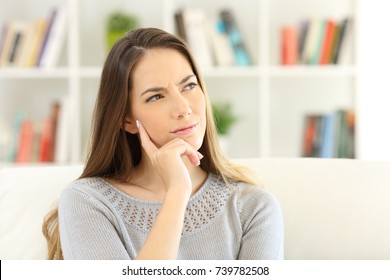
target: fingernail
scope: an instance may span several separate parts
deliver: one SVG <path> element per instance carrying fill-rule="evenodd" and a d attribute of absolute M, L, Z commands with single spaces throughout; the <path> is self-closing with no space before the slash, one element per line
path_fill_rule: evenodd
<path fill-rule="evenodd" d="M 139 120 L 136 120 L 136 125 L 139 130 L 140 124 Z"/>
<path fill-rule="evenodd" d="M 197 152 L 199 160 L 203 158 L 204 156 L 199 152 Z"/>

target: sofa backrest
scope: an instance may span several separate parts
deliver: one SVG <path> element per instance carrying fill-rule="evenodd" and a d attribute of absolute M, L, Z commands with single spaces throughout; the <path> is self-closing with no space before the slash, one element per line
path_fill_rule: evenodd
<path fill-rule="evenodd" d="M 276 196 L 282 207 L 285 221 L 285 259 L 390 259 L 390 162 L 373 162 L 353 160 L 329 159 L 300 159 L 240 159 L 235 161 L 252 167 L 259 173 L 264 186 Z M 46 259 L 47 246 L 41 230 L 43 218 L 54 205 L 64 187 L 77 178 L 82 173 L 82 165 L 74 166 L 44 166 L 8 167 L 0 169 L 0 259 Z"/>
<path fill-rule="evenodd" d="M 323 159 L 301 158 L 299 159 L 247 159 L 240 162 L 250 165 L 257 170 L 261 177 L 265 188 L 269 189 L 278 199 L 283 209 L 285 224 L 285 259 L 390 259 L 390 162 L 363 161 L 347 159 Z"/>

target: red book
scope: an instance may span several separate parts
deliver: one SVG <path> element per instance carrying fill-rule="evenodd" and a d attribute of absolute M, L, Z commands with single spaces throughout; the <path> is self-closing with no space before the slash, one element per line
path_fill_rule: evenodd
<path fill-rule="evenodd" d="M 332 20 L 327 20 L 325 28 L 323 43 L 322 50 L 320 58 L 320 64 L 329 64 L 331 61 L 331 55 L 333 42 L 335 38 L 335 22 Z"/>
<path fill-rule="evenodd" d="M 31 121 L 29 120 L 24 120 L 22 124 L 20 135 L 19 145 L 17 153 L 16 162 L 21 163 L 26 163 L 31 161 L 32 152 L 33 134 L 33 125 Z"/>
<path fill-rule="evenodd" d="M 281 45 L 282 51 L 282 64 L 285 65 L 294 65 L 298 63 L 298 55 L 299 57 L 298 48 L 298 41 L 299 43 L 298 36 L 298 31 L 296 27 L 295 26 L 287 25 L 289 26 L 284 26 L 282 29 L 282 47 Z"/>
<path fill-rule="evenodd" d="M 51 140 L 50 144 L 48 161 L 52 162 L 53 160 L 54 162 L 54 158 L 56 143 L 56 137 L 57 127 L 60 110 L 60 103 L 58 102 L 54 102 L 56 103 L 53 103 L 51 111 L 51 130 L 50 130 L 52 135 L 51 136 Z"/>
<path fill-rule="evenodd" d="M 48 117 L 44 119 L 42 133 L 40 142 L 39 161 L 42 162 L 49 162 L 50 160 L 52 146 L 53 136 L 53 128 L 52 121 L 51 117 Z"/>
<path fill-rule="evenodd" d="M 304 134 L 303 143 L 303 156 L 305 157 L 309 157 L 313 155 L 313 146 L 314 140 L 316 136 L 316 117 L 313 115 L 307 115 L 305 118 Z"/>

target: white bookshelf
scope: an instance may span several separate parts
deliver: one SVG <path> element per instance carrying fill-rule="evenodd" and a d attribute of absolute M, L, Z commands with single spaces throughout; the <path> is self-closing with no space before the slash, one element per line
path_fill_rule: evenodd
<path fill-rule="evenodd" d="M 328 111 L 343 107 L 355 108 L 358 117 L 362 106 L 359 102 L 359 59 L 355 58 L 358 40 L 354 41 L 350 50 L 352 54 L 344 64 L 329 66 L 302 66 L 284 67 L 279 65 L 279 31 L 282 24 L 297 23 L 299 19 L 313 15 L 338 19 L 344 16 L 352 16 L 358 28 L 360 14 L 356 12 L 361 0 L 338 0 L 320 1 L 302 0 L 296 1 L 274 0 L 219 1 L 191 0 L 168 0 L 158 1 L 146 0 L 126 1 L 66 0 L 60 1 L 48 0 L 31 3 L 20 0 L 8 1 L 0 0 L 2 6 L 8 8 L 0 10 L 0 23 L 10 19 L 46 16 L 50 8 L 60 2 L 68 7 L 70 18 L 68 25 L 67 39 L 59 66 L 49 71 L 38 69 L 0 69 L 0 116 L 10 122 L 19 103 L 26 105 L 25 98 L 31 99 L 33 103 L 45 104 L 50 102 L 49 95 L 53 99 L 65 96 L 69 98 L 71 114 L 69 133 L 72 139 L 69 162 L 79 162 L 83 156 L 88 138 L 91 118 L 102 66 L 106 55 L 104 34 L 104 24 L 108 14 L 116 10 L 120 10 L 137 15 L 142 26 L 152 26 L 174 31 L 173 15 L 176 9 L 187 5 L 203 8 L 212 19 L 222 7 L 228 7 L 232 9 L 254 62 L 251 67 L 216 67 L 202 69 L 212 101 L 225 100 L 231 101 L 240 119 L 230 135 L 231 148 L 229 155 L 233 157 L 293 157 L 300 156 L 303 116 L 308 111 Z M 356 152 L 358 157 L 369 150 L 371 146 L 360 143 Z M 38 105 L 34 105 L 35 110 L 31 110 L 31 116 L 40 118 L 43 110 Z M 358 121 L 357 126 L 357 143 L 362 136 Z M 24 83 L 28 88 L 28 94 L 22 93 Z M 56 84 L 58 89 L 55 93 L 51 93 Z M 353 36 L 356 37 L 356 27 Z"/>

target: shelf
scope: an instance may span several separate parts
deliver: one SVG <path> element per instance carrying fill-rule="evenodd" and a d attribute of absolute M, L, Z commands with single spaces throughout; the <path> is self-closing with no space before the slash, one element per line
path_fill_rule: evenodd
<path fill-rule="evenodd" d="M 269 72 L 271 76 L 280 77 L 308 77 L 313 76 L 317 77 L 326 76 L 324 77 L 330 76 L 334 77 L 341 76 L 355 76 L 357 71 L 356 72 L 356 67 L 352 66 L 328 65 L 302 65 L 298 66 L 271 66 Z"/>
<path fill-rule="evenodd" d="M 49 79 L 68 78 L 70 69 L 68 68 L 53 68 L 49 69 L 31 68 L 32 69 L 24 68 L 2 68 L 0 71 L 0 79 Z"/>
<path fill-rule="evenodd" d="M 255 66 L 249 66 L 247 67 L 220 67 L 200 68 L 203 76 L 207 78 L 207 77 L 218 78 L 218 77 L 223 78 L 229 77 L 230 78 L 238 77 L 243 78 L 247 77 L 251 78 L 255 78 L 261 75 L 264 75 L 264 71 L 261 67 Z M 82 67 L 79 71 L 80 77 L 85 78 L 99 78 L 101 74 L 102 68 L 100 67 Z"/>
<path fill-rule="evenodd" d="M 356 70 L 354 66 L 330 66 L 271 66 L 268 70 L 264 67 L 255 66 L 243 67 L 216 67 L 200 69 L 203 73 L 204 77 L 239 78 L 251 77 L 255 78 L 260 76 L 267 75 L 280 77 L 321 76 L 352 76 L 356 75 Z M 73 75 L 76 70 L 81 78 L 100 78 L 102 67 L 85 67 L 77 69 L 72 69 L 63 67 L 65 68 L 42 69 L 36 68 L 27 69 L 23 68 L 8 68 L 0 69 L 0 79 L 18 79 L 22 78 L 33 79 L 37 79 L 66 78 Z"/>
<path fill-rule="evenodd" d="M 237 66 L 233 67 L 216 67 L 200 69 L 205 77 L 219 77 L 224 78 L 229 77 L 227 78 L 240 77 L 255 77 L 255 78 L 263 74 L 264 74 L 264 72 L 262 68 L 258 66 L 248 66 L 240 67 Z"/>
<path fill-rule="evenodd" d="M 95 79 L 100 78 L 102 69 L 102 67 L 83 67 L 79 69 L 79 74 L 81 78 L 90 78 Z"/>

